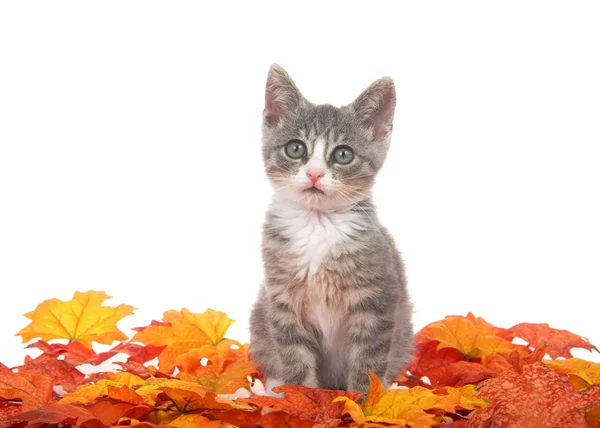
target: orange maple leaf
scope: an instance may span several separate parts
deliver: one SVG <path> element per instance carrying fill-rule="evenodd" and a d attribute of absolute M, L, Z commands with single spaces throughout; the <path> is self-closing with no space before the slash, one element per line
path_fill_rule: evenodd
<path fill-rule="evenodd" d="M 277 411 L 281 411 L 306 421 L 312 421 L 316 423 L 330 423 L 342 419 L 344 404 L 333 401 L 337 398 L 343 398 L 354 402 L 360 398 L 362 394 L 355 392 L 350 392 L 339 390 L 330 390 L 318 388 L 310 388 L 300 385 L 284 385 L 272 389 L 278 393 L 282 392 L 286 395 L 282 398 L 267 396 L 255 396 L 245 399 L 239 399 L 236 401 L 245 402 L 267 409 Z"/>
<path fill-rule="evenodd" d="M 468 358 L 479 358 L 485 355 L 500 352 L 510 352 L 516 350 L 527 354 L 531 351 L 527 347 L 513 344 L 511 334 L 508 330 L 496 327 L 469 312 L 467 316 L 448 316 L 443 320 L 434 322 L 426 326 L 416 334 L 417 343 L 425 343 L 429 341 L 438 342 L 436 349 L 438 351 L 444 348 L 451 348 L 455 349 Z"/>
<path fill-rule="evenodd" d="M 77 406 L 51 403 L 37 409 L 28 411 L 10 418 L 9 421 L 14 422 L 20 421 L 25 422 L 29 422 L 28 426 L 42 427 L 45 426 L 56 426 L 60 425 L 65 426 L 90 427 L 102 427 L 104 426 L 96 416 L 88 410 Z"/>
<path fill-rule="evenodd" d="M 586 413 L 591 407 L 600 403 L 600 385 L 593 385 L 582 391 L 577 391 L 571 387 L 566 377 L 553 371 L 544 364 L 539 363 L 523 366 L 523 375 L 513 371 L 506 371 L 501 375 L 485 382 L 480 388 L 478 397 L 489 400 L 490 404 L 487 408 L 475 411 L 470 416 L 466 427 L 473 428 L 495 426 L 505 426 L 526 427 L 533 426 L 542 428 L 559 426 L 564 428 L 587 426 L 585 419 Z"/>
<path fill-rule="evenodd" d="M 163 316 L 163 322 L 154 322 L 149 326 L 136 328 L 137 333 L 130 342 L 139 342 L 149 345 L 164 347 L 159 356 L 159 367 L 162 372 L 171 373 L 176 366 L 176 361 L 178 356 L 196 348 L 200 348 L 205 345 L 210 345 L 214 346 L 223 342 L 230 345 L 240 345 L 237 341 L 224 338 L 227 328 L 235 321 L 227 317 L 225 313 L 208 309 L 203 314 L 195 314 L 184 308 L 180 312 L 172 310 L 165 312 Z"/>
<path fill-rule="evenodd" d="M 102 302 L 110 298 L 104 291 L 89 291 L 85 293 L 75 292 L 72 300 L 64 302 L 58 299 L 46 300 L 39 304 L 34 311 L 25 314 L 32 322 L 16 334 L 21 336 L 24 343 L 36 338 L 40 338 L 45 341 L 56 339 L 67 339 L 81 344 L 91 350 L 93 341 L 103 344 L 110 344 L 114 341 L 122 341 L 128 338 L 125 334 L 116 327 L 116 323 L 124 317 L 132 314 L 135 308 L 129 305 L 122 304 L 116 307 L 102 306 Z"/>
<path fill-rule="evenodd" d="M 248 377 L 256 377 L 259 369 L 248 359 L 248 344 L 238 349 L 232 349 L 230 344 L 223 341 L 215 346 L 209 345 L 189 351 L 177 357 L 176 363 L 180 370 L 176 377 L 184 380 L 195 381 L 219 393 L 230 394 L 241 388 L 249 388 Z M 206 365 L 200 364 L 203 357 L 209 360 Z"/>
<path fill-rule="evenodd" d="M 36 372 L 28 373 L 15 373 L 7 367 L 0 363 L 0 399 L 11 401 L 18 400 L 22 402 L 21 411 L 26 411 L 37 408 L 51 401 L 53 393 L 53 388 L 54 384 L 51 377 Z"/>
<path fill-rule="evenodd" d="M 547 352 L 553 360 L 559 357 L 569 358 L 573 357 L 570 351 L 573 348 L 583 348 L 591 351 L 592 350 L 600 351 L 585 338 L 574 334 L 568 331 L 552 328 L 547 324 L 519 323 L 508 330 L 515 336 L 521 338 L 528 342 L 530 346 L 537 348 L 545 346 Z"/>
<path fill-rule="evenodd" d="M 140 377 L 124 372 L 118 373 L 108 373 L 108 379 L 103 379 L 91 384 L 84 384 L 79 386 L 76 390 L 65 395 L 57 402 L 60 404 L 72 404 L 76 403 L 85 404 L 91 403 L 99 398 L 107 397 L 133 404 L 140 404 L 144 401 L 141 396 L 131 389 L 130 387 L 142 385 L 145 381 Z M 128 387 L 123 390 L 122 387 Z"/>

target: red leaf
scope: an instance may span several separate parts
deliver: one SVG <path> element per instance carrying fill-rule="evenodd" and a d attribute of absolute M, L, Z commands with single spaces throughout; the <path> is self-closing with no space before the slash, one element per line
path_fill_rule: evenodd
<path fill-rule="evenodd" d="M 231 410 L 214 414 L 218 419 L 240 428 L 254 428 L 258 427 L 281 428 L 312 428 L 316 426 L 314 421 L 301 418 L 295 415 L 292 415 L 283 411 L 271 411 L 267 410 L 258 410 L 250 412 L 239 410 Z"/>
<path fill-rule="evenodd" d="M 35 373 L 23 374 L 13 372 L 4 365 L 0 364 L 0 397 L 6 401 L 18 400 L 22 401 L 22 411 L 25 411 L 37 408 L 50 401 L 53 394 L 53 384 L 52 379 L 48 376 L 42 375 Z"/>
<path fill-rule="evenodd" d="M 524 366 L 522 375 L 512 371 L 506 371 L 501 375 L 484 383 L 481 387 L 477 398 L 482 398 L 490 401 L 490 405 L 486 408 L 475 411 L 470 415 L 467 427 L 471 428 L 496 427 L 531 427 L 548 428 L 560 426 L 561 428 L 580 427 L 586 427 L 585 414 L 589 407 L 600 402 L 600 385 L 593 385 L 582 391 L 577 391 L 571 387 L 566 376 L 554 372 L 541 362 Z"/>
<path fill-rule="evenodd" d="M 45 354 L 56 357 L 60 355 L 64 355 L 64 361 L 71 366 L 75 366 L 83 364 L 88 364 L 97 365 L 116 355 L 116 352 L 111 351 L 103 352 L 98 354 L 77 342 L 71 342 L 65 345 L 63 344 L 50 344 L 42 340 L 36 342 L 27 346 L 26 348 L 37 348 L 43 351 Z"/>
<path fill-rule="evenodd" d="M 157 357 L 166 346 L 142 345 L 131 343 L 121 343 L 111 349 L 111 352 L 124 353 L 129 354 L 128 362 L 144 363 L 152 360 Z"/>
<path fill-rule="evenodd" d="M 362 395 L 361 393 L 313 388 L 308 388 L 301 385 L 285 385 L 272 389 L 276 392 L 285 392 L 285 398 L 279 398 L 267 396 L 256 396 L 246 399 L 240 399 L 238 400 L 266 408 L 283 411 L 291 415 L 317 422 L 328 422 L 341 418 L 344 407 L 344 403 L 340 402 L 332 403 L 333 400 L 338 397 L 347 397 L 354 401 L 358 400 Z"/>
<path fill-rule="evenodd" d="M 521 323 L 509 329 L 514 336 L 522 338 L 529 343 L 529 345 L 535 348 L 539 348 L 543 346 L 547 346 L 546 352 L 554 359 L 561 357 L 568 358 L 573 357 L 570 351 L 573 348 L 583 348 L 583 349 L 600 351 L 585 338 L 574 334 L 569 331 L 551 328 L 548 324 Z"/>
<path fill-rule="evenodd" d="M 427 373 L 433 387 L 439 387 L 448 386 L 458 388 L 470 384 L 477 384 L 484 380 L 497 376 L 498 373 L 485 367 L 479 363 L 461 361 L 449 364 L 430 369 Z"/>
<path fill-rule="evenodd" d="M 78 385 L 83 381 L 85 375 L 75 368 L 71 366 L 64 361 L 58 360 L 48 354 L 43 354 L 35 359 L 26 356 L 24 365 L 16 368 L 21 374 L 26 373 L 34 373 L 47 376 L 51 378 L 54 385 L 60 385 L 68 392 L 75 390 Z"/>
<path fill-rule="evenodd" d="M 24 421 L 29 422 L 29 426 L 41 426 L 41 424 L 49 424 L 54 425 L 59 424 L 90 428 L 104 428 L 105 426 L 102 422 L 95 417 L 93 413 L 84 408 L 72 405 L 48 404 L 38 409 L 29 411 L 13 417 L 8 420 L 13 421 Z"/>

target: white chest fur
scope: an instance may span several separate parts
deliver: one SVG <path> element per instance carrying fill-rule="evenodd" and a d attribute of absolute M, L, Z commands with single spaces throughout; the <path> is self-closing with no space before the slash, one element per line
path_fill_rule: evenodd
<path fill-rule="evenodd" d="M 348 241 L 363 228 L 361 217 L 357 213 L 350 211 L 330 212 L 328 213 L 309 209 L 277 200 L 271 205 L 271 211 L 274 216 L 274 226 L 282 235 L 288 239 L 293 250 L 297 255 L 299 268 L 298 275 L 310 277 L 316 273 L 321 265 L 331 256 L 331 251 L 335 246 Z"/>
<path fill-rule="evenodd" d="M 338 307 L 328 306 L 327 302 L 336 284 L 332 284 L 324 273 L 318 271 L 321 265 L 329 260 L 336 247 L 350 241 L 359 231 L 364 229 L 364 221 L 360 215 L 352 211 L 326 213 L 308 209 L 281 201 L 274 201 L 271 207 L 274 228 L 289 240 L 292 251 L 297 257 L 296 275 L 302 278 L 306 278 L 306 288 L 302 294 L 303 300 L 301 306 L 308 322 L 318 325 L 323 335 L 323 345 L 333 356 L 342 352 L 339 348 L 341 342 L 340 337 L 343 314 Z"/>

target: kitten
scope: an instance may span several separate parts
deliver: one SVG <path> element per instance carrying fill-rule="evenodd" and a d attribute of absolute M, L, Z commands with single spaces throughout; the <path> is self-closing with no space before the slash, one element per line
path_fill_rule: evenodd
<path fill-rule="evenodd" d="M 268 389 L 281 384 L 302 384 L 306 386 L 367 392 L 370 383 L 364 372 L 373 371 L 387 385 L 410 360 L 413 340 L 411 313 L 403 264 L 391 237 L 379 222 L 370 195 L 375 176 L 382 166 L 389 146 L 396 99 L 393 81 L 387 77 L 377 80 L 351 104 L 340 108 L 329 105 L 314 105 L 305 99 L 283 68 L 274 64 L 269 71 L 266 89 L 266 104 L 263 117 L 263 157 L 267 173 L 274 189 L 274 198 L 267 214 L 263 232 L 263 255 L 265 279 L 251 313 L 250 326 L 251 337 L 250 354 L 266 376 Z"/>

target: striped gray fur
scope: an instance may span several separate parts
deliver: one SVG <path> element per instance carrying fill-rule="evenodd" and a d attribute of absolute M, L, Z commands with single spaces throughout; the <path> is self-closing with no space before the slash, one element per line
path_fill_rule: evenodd
<path fill-rule="evenodd" d="M 279 384 L 302 384 L 307 386 L 367 392 L 369 384 L 366 372 L 373 371 L 388 385 L 410 360 L 413 345 L 412 310 L 407 290 L 404 266 L 391 236 L 379 222 L 370 194 L 376 174 L 383 165 L 390 142 L 395 103 L 394 85 L 390 77 L 377 80 L 352 103 L 339 108 L 329 105 L 315 105 L 306 100 L 283 68 L 274 64 L 268 74 L 263 127 L 263 155 L 266 171 L 274 189 L 274 198 L 266 217 L 263 232 L 263 256 L 265 279 L 252 310 L 250 321 L 251 340 L 250 353 L 265 375 L 269 387 Z M 299 160 L 286 155 L 286 146 L 291 140 L 304 142 L 307 154 Z M 333 153 L 341 147 L 348 147 L 355 157 L 348 165 L 336 162 Z M 315 183 L 306 177 L 318 169 L 324 175 Z"/>

